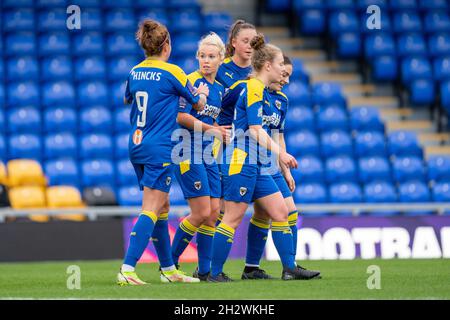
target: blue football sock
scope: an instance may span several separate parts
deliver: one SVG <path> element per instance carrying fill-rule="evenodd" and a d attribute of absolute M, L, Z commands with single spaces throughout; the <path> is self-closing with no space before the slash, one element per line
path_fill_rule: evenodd
<path fill-rule="evenodd" d="M 291 230 L 287 221 L 283 222 L 272 222 L 272 226 L 271 228 L 273 241 L 281 260 L 283 267 L 289 268 L 291 269 L 296 267 L 294 257 L 292 253 L 293 251 L 292 234 Z"/>
<path fill-rule="evenodd" d="M 174 265 L 172 258 L 170 238 L 168 228 L 168 213 L 161 213 L 155 225 L 151 239 L 156 250 L 160 264 L 161 268 L 166 268 Z"/>
<path fill-rule="evenodd" d="M 246 262 L 246 266 L 250 266 L 255 267 L 259 266 L 261 258 L 263 254 L 266 243 L 270 225 L 268 221 L 252 217 L 250 221 L 248 229 L 247 244 Z"/>
<path fill-rule="evenodd" d="M 215 231 L 215 227 L 209 227 L 211 226 L 201 225 L 197 231 L 197 239 L 198 261 L 198 272 L 203 275 L 209 273 L 210 271 L 212 255 L 212 249 L 213 239 Z"/>
<path fill-rule="evenodd" d="M 293 251 L 294 261 L 295 259 L 295 258 L 297 250 L 297 236 L 298 230 L 297 226 L 298 216 L 298 211 L 296 210 L 291 212 L 290 211 L 288 218 L 289 225 L 292 233 L 293 239 Z"/>
<path fill-rule="evenodd" d="M 213 244 L 213 249 L 211 265 L 211 276 L 217 276 L 223 272 L 223 266 L 230 252 L 233 241 L 234 234 L 235 230 L 222 222 L 218 226 L 214 235 Z"/>
<path fill-rule="evenodd" d="M 179 258 L 189 244 L 198 228 L 194 226 L 185 218 L 180 224 L 177 230 L 173 240 L 172 247 L 172 258 L 174 263 L 178 265 Z"/>
<path fill-rule="evenodd" d="M 146 211 L 142 211 L 130 235 L 130 240 L 128 249 L 123 263 L 130 266 L 135 267 L 138 261 L 141 257 L 144 251 L 148 244 L 149 240 L 154 228 L 157 217 L 154 212 Z"/>
<path fill-rule="evenodd" d="M 221 210 L 218 216 L 218 218 L 216 222 L 216 227 L 220 224 L 223 218 L 224 214 L 223 210 L 222 212 Z"/>

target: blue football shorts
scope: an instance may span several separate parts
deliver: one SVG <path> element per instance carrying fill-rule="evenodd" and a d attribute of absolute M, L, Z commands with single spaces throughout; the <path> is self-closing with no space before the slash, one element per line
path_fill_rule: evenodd
<path fill-rule="evenodd" d="M 133 166 L 136 173 L 140 189 L 143 190 L 144 186 L 149 188 L 158 190 L 164 192 L 169 193 L 174 173 L 175 165 L 170 163 L 160 164 L 137 164 L 133 163 Z"/>
<path fill-rule="evenodd" d="M 193 198 L 203 196 L 209 196 L 213 198 L 221 198 L 221 181 L 219 173 L 219 168 L 217 164 L 186 164 L 180 164 L 175 170 L 175 175 L 182 189 L 185 199 Z"/>

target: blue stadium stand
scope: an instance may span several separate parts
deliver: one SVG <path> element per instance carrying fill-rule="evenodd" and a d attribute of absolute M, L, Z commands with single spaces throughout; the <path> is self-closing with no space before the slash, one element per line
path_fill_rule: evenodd
<path fill-rule="evenodd" d="M 44 155 L 46 159 L 55 159 L 66 158 L 77 159 L 78 153 L 78 148 L 76 136 L 71 133 L 56 133 L 54 134 L 50 134 L 45 137 L 44 146 Z"/>
<path fill-rule="evenodd" d="M 365 131 L 363 132 L 358 132 L 355 136 L 354 141 L 355 139 L 355 154 L 357 157 L 374 156 L 387 157 L 387 151 L 385 139 L 384 134 L 376 131 Z"/>
<path fill-rule="evenodd" d="M 436 182 L 450 182 L 450 156 L 429 156 L 427 166 L 428 176 L 428 180 Z"/>
<path fill-rule="evenodd" d="M 396 157 L 393 163 L 393 176 L 395 180 L 399 183 L 406 182 L 412 180 L 417 180 L 425 182 L 426 176 L 425 167 L 421 158 L 413 157 Z"/>
<path fill-rule="evenodd" d="M 98 134 L 87 134 L 80 137 L 79 145 L 80 147 L 80 157 L 83 159 L 111 159 L 113 156 L 113 146 L 111 137 L 109 135 L 102 133 Z"/>
<path fill-rule="evenodd" d="M 138 206 L 142 204 L 142 191 L 139 190 L 139 188 L 136 183 L 135 184 L 128 186 L 124 186 L 119 188 L 117 194 L 117 201 L 120 206 Z"/>
<path fill-rule="evenodd" d="M 108 186 L 113 187 L 115 184 L 115 176 L 113 164 L 110 160 L 98 159 L 90 159 L 81 162 L 81 175 L 82 179 L 81 183 L 83 187 L 96 186 Z"/>
<path fill-rule="evenodd" d="M 288 135 L 286 139 L 286 143 L 290 146 L 290 151 L 294 157 L 311 155 L 318 156 L 320 155 L 320 147 L 318 138 L 314 132 L 308 131 L 300 131 L 300 132 Z"/>
<path fill-rule="evenodd" d="M 378 180 L 383 181 L 392 181 L 392 178 L 390 165 L 387 159 L 383 157 L 366 157 L 358 159 L 358 165 L 359 181 L 362 183 L 367 183 Z"/>
<path fill-rule="evenodd" d="M 38 161 L 42 161 L 42 144 L 40 136 L 32 134 L 14 134 L 9 136 L 8 145 L 9 159 L 15 159 L 22 158 L 33 159 Z"/>
<path fill-rule="evenodd" d="M 137 184 L 138 181 L 132 164 L 131 163 L 128 158 L 123 158 L 125 159 L 119 160 L 116 163 L 116 168 L 117 176 L 116 174 L 117 181 L 117 185 L 120 186 L 127 186 Z"/>
<path fill-rule="evenodd" d="M 70 132 L 76 132 L 77 128 L 77 113 L 74 108 L 66 107 L 49 107 L 43 111 L 44 125 L 44 132 L 63 132 L 65 131 Z"/>
<path fill-rule="evenodd" d="M 24 133 L 41 134 L 41 113 L 37 108 L 33 107 L 17 107 L 8 111 L 7 119 L 8 125 L 7 129 L 10 134 L 17 133 Z"/>
<path fill-rule="evenodd" d="M 99 106 L 94 106 L 92 107 L 88 107 L 80 110 L 80 114 L 79 131 L 85 133 L 103 133 L 107 134 L 112 132 L 113 127 L 113 123 L 112 116 L 110 110 L 105 107 Z"/>
<path fill-rule="evenodd" d="M 58 159 L 56 160 L 50 160 L 45 163 L 44 171 L 46 176 L 49 180 L 49 185 L 71 185 L 80 188 L 80 179 L 79 170 L 75 160 L 71 159 Z"/>
<path fill-rule="evenodd" d="M 328 158 L 325 163 L 326 177 L 326 181 L 330 184 L 340 182 L 357 182 L 357 175 L 356 166 L 354 162 L 353 158 L 346 156 L 338 156 L 340 157 Z"/>
<path fill-rule="evenodd" d="M 292 172 L 293 175 L 296 181 L 301 181 L 302 183 L 311 182 L 323 182 L 325 174 L 322 161 L 318 158 L 311 156 L 304 156 L 298 160 L 298 169 Z"/>

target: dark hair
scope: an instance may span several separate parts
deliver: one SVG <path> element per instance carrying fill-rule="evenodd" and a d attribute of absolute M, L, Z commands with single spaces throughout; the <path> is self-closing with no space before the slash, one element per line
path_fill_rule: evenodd
<path fill-rule="evenodd" d="M 287 56 L 283 54 L 284 64 L 287 65 L 293 65 L 291 59 Z"/>
<path fill-rule="evenodd" d="M 255 71 L 260 71 L 264 65 L 265 62 L 272 62 L 277 54 L 281 52 L 279 48 L 271 44 L 266 44 L 263 34 L 259 33 L 251 40 L 250 46 L 254 49 L 252 56 L 252 66 Z"/>
<path fill-rule="evenodd" d="M 233 23 L 229 30 L 228 37 L 228 41 L 226 45 L 226 52 L 225 57 L 230 57 L 234 55 L 235 51 L 235 49 L 232 44 L 232 40 L 236 38 L 240 32 L 242 30 L 247 29 L 251 29 L 256 30 L 255 26 L 252 24 L 248 23 L 243 20 L 238 20 Z"/>
<path fill-rule="evenodd" d="M 158 22 L 150 19 L 146 19 L 140 23 L 139 27 L 136 33 L 136 39 L 141 47 L 144 49 L 146 56 L 157 56 L 162 53 L 163 45 L 166 43 L 170 43 L 170 35 L 165 25 Z"/>

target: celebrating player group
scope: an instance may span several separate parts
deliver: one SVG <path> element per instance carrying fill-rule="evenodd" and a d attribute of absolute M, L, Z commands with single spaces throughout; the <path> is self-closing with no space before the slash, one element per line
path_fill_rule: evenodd
<path fill-rule="evenodd" d="M 117 278 L 118 285 L 146 285 L 136 274 L 135 267 L 151 239 L 155 247 L 160 265 L 161 282 L 229 282 L 233 280 L 224 272 L 224 266 L 232 246 L 234 234 L 252 201 L 255 209 L 248 228 L 246 261 L 241 279 L 271 279 L 272 277 L 259 267 L 270 228 L 273 241 L 281 260 L 283 280 L 304 280 L 320 278 L 320 272 L 308 270 L 296 264 L 297 224 L 298 213 L 292 197 L 296 185 L 289 169 L 297 168 L 297 160 L 287 152 L 283 132 L 289 99 L 280 91 L 288 82 L 293 70 L 292 62 L 275 46 L 265 42 L 264 36 L 256 31 L 253 25 L 241 20 L 236 21 L 230 28 L 226 47 L 218 34 L 210 33 L 200 39 L 196 56 L 199 63 L 199 69 L 187 76 L 179 66 L 168 63 L 171 52 L 171 38 L 166 26 L 152 20 L 143 20 L 137 32 L 137 39 L 147 58 L 131 70 L 127 80 L 125 103 L 131 104 L 129 153 L 140 187 L 143 191 L 142 210 L 130 236 L 129 246 Z M 171 183 L 176 177 L 190 208 L 190 214 L 182 220 L 171 244 L 168 230 L 169 194 Z M 197 234 L 198 265 L 192 277 L 183 272 L 178 263 L 179 258 L 195 234 Z"/>

